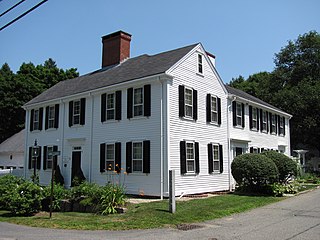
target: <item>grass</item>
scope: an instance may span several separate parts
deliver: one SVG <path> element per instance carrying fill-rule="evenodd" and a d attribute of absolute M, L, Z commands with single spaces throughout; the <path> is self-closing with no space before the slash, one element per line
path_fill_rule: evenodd
<path fill-rule="evenodd" d="M 36 227 L 69 229 L 104 230 L 117 230 L 142 229 L 168 227 L 174 227 L 178 224 L 201 222 L 231 215 L 231 214 L 238 213 L 279 201 L 284 198 L 253 196 L 242 196 L 234 194 L 228 194 L 204 199 L 198 199 L 187 201 L 178 201 L 176 207 L 177 210 L 175 214 L 168 213 L 168 200 L 146 203 L 128 205 L 128 211 L 124 214 L 117 214 L 104 216 L 85 213 L 68 212 L 66 213 L 53 213 L 52 219 L 49 219 L 49 214 L 45 212 L 40 213 L 30 217 L 17 217 L 9 216 L 7 211 L 0 211 L 0 221 L 2 221 Z"/>

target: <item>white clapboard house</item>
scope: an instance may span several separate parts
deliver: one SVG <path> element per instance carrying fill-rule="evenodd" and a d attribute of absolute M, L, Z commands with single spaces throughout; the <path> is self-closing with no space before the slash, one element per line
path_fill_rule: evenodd
<path fill-rule="evenodd" d="M 72 79 L 60 82 L 24 105 L 26 112 L 25 177 L 29 178 L 33 173 L 33 165 L 38 169 L 41 184 L 49 184 L 51 177 L 51 169 L 53 165 L 52 151 L 59 151 L 60 155 L 56 157 L 65 181 L 65 186 L 69 188 L 76 172 L 81 169 L 87 180 L 103 185 L 108 181 L 121 179 L 126 188 L 127 193 L 160 196 L 168 196 L 168 170 L 175 170 L 175 184 L 176 195 L 228 190 L 235 187 L 230 168 L 232 160 L 236 155 L 248 152 L 258 152 L 266 150 L 277 150 L 289 155 L 290 149 L 289 119 L 290 115 L 254 97 L 225 85 L 219 76 L 215 67 L 215 57 L 211 54 L 207 53 L 201 43 L 188 46 L 154 55 L 143 55 L 129 59 L 131 35 L 120 31 L 103 37 L 102 68 L 94 72 Z M 35 140 L 40 148 L 38 158 L 32 157 L 32 150 Z M 113 171 L 123 169 L 119 175 Z"/>

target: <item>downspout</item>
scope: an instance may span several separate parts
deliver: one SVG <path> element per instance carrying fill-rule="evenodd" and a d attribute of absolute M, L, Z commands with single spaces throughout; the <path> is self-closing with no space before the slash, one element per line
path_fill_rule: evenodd
<path fill-rule="evenodd" d="M 159 81 L 161 85 L 160 86 L 160 94 L 161 98 L 160 101 L 160 197 L 162 201 L 163 199 L 163 162 L 163 145 L 164 147 L 163 140 L 163 119 L 163 83 L 160 79 L 160 77 L 159 76 Z"/>
<path fill-rule="evenodd" d="M 232 191 L 231 180 L 231 142 L 230 135 L 229 120 L 230 122 L 229 115 L 229 111 L 232 105 L 232 104 L 236 99 L 236 97 L 234 96 L 229 96 L 232 97 L 231 100 L 230 104 L 227 104 L 227 132 L 228 150 L 228 171 L 229 187 L 229 191 Z M 229 99 L 229 97 L 228 96 L 227 99 L 227 103 Z"/>

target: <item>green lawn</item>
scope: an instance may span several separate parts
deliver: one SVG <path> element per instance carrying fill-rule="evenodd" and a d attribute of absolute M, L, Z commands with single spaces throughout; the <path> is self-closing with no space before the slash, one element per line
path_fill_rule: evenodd
<path fill-rule="evenodd" d="M 30 226 L 52 228 L 75 229 L 100 230 L 114 230 L 137 229 L 141 229 L 165 227 L 174 227 L 178 224 L 200 222 L 214 219 L 230 215 L 234 213 L 238 213 L 279 201 L 284 198 L 253 196 L 241 196 L 233 194 L 228 194 L 204 199 L 198 199 L 187 201 L 178 201 L 176 207 L 177 210 L 175 214 L 168 213 L 168 200 L 148 203 L 136 204 L 129 204 L 127 213 L 123 214 L 117 214 L 104 216 L 85 213 L 77 213 L 73 212 L 67 213 L 53 213 L 52 219 L 49 219 L 49 213 L 42 212 L 32 217 L 12 217 L 8 216 L 8 212 L 0 211 L 0 221 L 4 221 L 12 223 L 21 224 Z"/>

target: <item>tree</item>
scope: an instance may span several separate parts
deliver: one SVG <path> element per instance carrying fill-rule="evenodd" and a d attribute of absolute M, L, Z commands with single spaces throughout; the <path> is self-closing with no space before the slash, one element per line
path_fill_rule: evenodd
<path fill-rule="evenodd" d="M 32 63 L 23 63 L 20 67 L 16 74 L 12 72 L 8 64 L 5 63 L 0 70 L 0 142 L 1 142 L 19 131 L 24 127 L 25 117 L 25 113 L 22 107 L 25 103 L 29 101 L 47 89 L 51 87 L 60 81 L 76 77 L 79 75 L 75 68 L 64 70 L 58 68 L 54 60 L 50 58 L 45 61 L 43 65 L 36 66 Z"/>
<path fill-rule="evenodd" d="M 230 82 L 230 86 L 238 88 L 263 100 L 293 115 L 293 117 L 290 121 L 291 139 L 292 147 L 297 148 L 300 143 L 316 149 L 320 152 L 320 142 L 317 140 L 320 139 L 320 82 L 320 36 L 316 31 L 312 31 L 303 35 L 299 35 L 297 40 L 288 42 L 288 45 L 282 48 L 279 53 L 275 54 L 275 69 L 270 73 L 266 72 L 251 75 L 247 80 L 241 81 L 234 81 L 234 79 Z"/>

